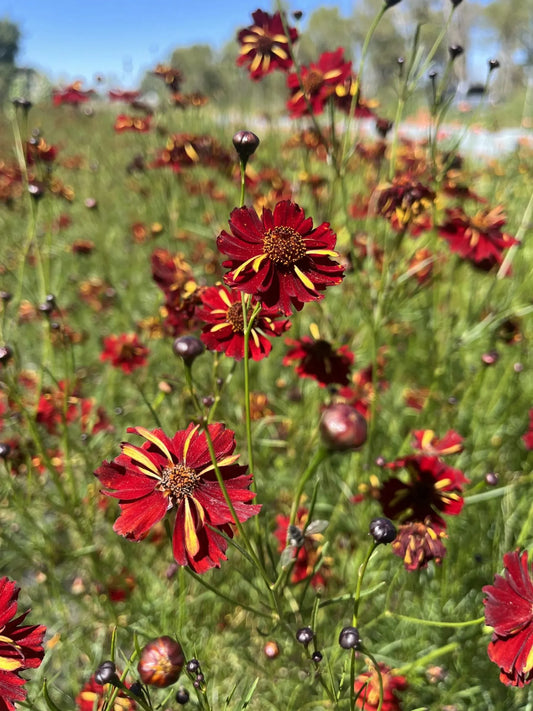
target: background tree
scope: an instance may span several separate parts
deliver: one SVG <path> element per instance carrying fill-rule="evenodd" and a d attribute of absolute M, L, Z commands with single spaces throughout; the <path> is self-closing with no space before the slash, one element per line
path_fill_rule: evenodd
<path fill-rule="evenodd" d="M 8 95 L 10 86 L 15 74 L 15 62 L 19 49 L 20 31 L 17 25 L 7 19 L 0 20 L 0 102 L 4 102 Z"/>

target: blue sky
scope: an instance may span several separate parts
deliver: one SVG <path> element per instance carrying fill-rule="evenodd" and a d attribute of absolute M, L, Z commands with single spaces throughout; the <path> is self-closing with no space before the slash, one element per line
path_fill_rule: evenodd
<path fill-rule="evenodd" d="M 93 75 L 100 73 L 124 87 L 136 86 L 144 71 L 167 59 L 174 48 L 196 43 L 208 43 L 218 47 L 233 39 L 238 28 L 251 24 L 251 13 L 259 7 L 269 11 L 271 3 L 252 0 L 3 0 L 0 4 L 0 17 L 16 22 L 21 29 L 22 39 L 17 65 L 39 68 L 55 82 L 84 78 L 88 84 L 93 83 Z M 301 10 L 308 15 L 319 6 L 337 6 L 344 15 L 350 14 L 355 0 L 339 0 L 329 3 L 318 0 L 299 0 L 290 8 Z"/>
<path fill-rule="evenodd" d="M 267 11 L 276 5 L 275 1 L 243 0 L 3 0 L 0 4 L 0 18 L 6 18 L 19 24 L 22 36 L 17 65 L 34 67 L 41 70 L 55 83 L 66 83 L 82 78 L 87 86 L 93 84 L 95 75 L 102 74 L 111 85 L 127 88 L 136 87 L 146 70 L 167 59 L 176 47 L 199 43 L 208 43 L 218 48 L 235 37 L 236 30 L 251 23 L 251 14 L 258 6 Z M 291 10 L 302 10 L 307 17 L 319 6 L 335 6 L 347 17 L 358 0 L 337 0 L 329 3 L 319 0 L 292 0 L 289 4 Z"/>

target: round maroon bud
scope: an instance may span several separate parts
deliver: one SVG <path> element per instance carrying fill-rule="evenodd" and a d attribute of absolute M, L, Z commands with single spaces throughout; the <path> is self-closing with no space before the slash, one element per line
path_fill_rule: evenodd
<path fill-rule="evenodd" d="M 8 303 L 13 297 L 12 293 L 11 293 L 7 291 L 3 290 L 1 291 L 0 292 L 0 298 L 3 302 Z"/>
<path fill-rule="evenodd" d="M 84 204 L 86 208 L 90 209 L 94 209 L 97 207 L 97 203 L 96 199 L 89 197 L 84 200 Z"/>
<path fill-rule="evenodd" d="M 517 372 L 517 374 L 522 372 L 524 368 L 523 364 L 520 362 L 515 362 L 513 365 L 513 369 L 516 374 Z"/>
<path fill-rule="evenodd" d="M 176 682 L 179 677 L 185 662 L 184 655 L 180 644 L 169 636 L 163 636 L 149 642 L 142 650 L 138 665 L 138 672 L 143 683 L 161 688 L 166 687 Z"/>
<path fill-rule="evenodd" d="M 204 346 L 201 340 L 193 336 L 182 336 L 175 339 L 173 343 L 173 350 L 176 355 L 182 358 L 187 366 L 191 366 L 195 359 L 204 352 Z"/>
<path fill-rule="evenodd" d="M 451 0 L 452 5 L 455 7 L 456 7 L 461 4 L 462 0 Z"/>
<path fill-rule="evenodd" d="M 13 353 L 12 349 L 8 346 L 6 345 L 2 345 L 4 346 L 0 346 L 0 365 L 6 365 L 11 358 L 13 357 Z"/>
<path fill-rule="evenodd" d="M 489 67 L 489 72 L 491 72 L 499 68 L 500 64 L 499 60 L 492 58 L 494 59 L 490 59 L 488 63 Z"/>
<path fill-rule="evenodd" d="M 186 705 L 189 700 L 190 696 L 188 691 L 182 687 L 183 688 L 180 688 L 176 694 L 176 702 L 181 705 Z"/>
<path fill-rule="evenodd" d="M 118 677 L 116 673 L 116 667 L 113 661 L 107 660 L 102 662 L 95 672 L 94 677 L 96 683 L 102 686 L 108 684 L 115 685 L 119 681 Z"/>
<path fill-rule="evenodd" d="M 194 658 L 187 662 L 186 669 L 188 673 L 192 674 L 196 674 L 200 668 L 200 664 L 198 660 Z"/>
<path fill-rule="evenodd" d="M 496 486 L 499 482 L 499 476 L 497 473 L 493 472 L 488 472 L 485 476 L 485 480 L 488 485 L 491 486 Z"/>
<path fill-rule="evenodd" d="M 293 17 L 296 21 L 298 21 L 302 18 L 304 13 L 300 10 L 297 10 L 292 13 Z"/>
<path fill-rule="evenodd" d="M 367 436 L 367 426 L 366 419 L 353 407 L 344 403 L 338 403 L 329 406 L 323 412 L 320 423 L 320 431 L 323 441 L 329 449 L 336 451 L 341 451 L 357 449 L 365 443 Z"/>
<path fill-rule="evenodd" d="M 355 649 L 359 648 L 361 640 L 357 628 L 351 626 L 347 626 L 342 629 L 339 636 L 339 643 L 342 648 L 347 649 Z"/>
<path fill-rule="evenodd" d="M 28 185 L 28 192 L 30 193 L 31 197 L 37 200 L 43 197 L 44 193 L 44 185 L 38 181 L 34 181 Z"/>
<path fill-rule="evenodd" d="M 375 462 L 376 466 L 382 467 L 385 466 L 386 462 L 386 459 L 381 455 L 380 455 L 376 458 Z"/>
<path fill-rule="evenodd" d="M 313 662 L 317 664 L 321 662 L 323 658 L 323 656 L 321 652 L 317 650 L 318 651 L 313 652 L 312 656 L 311 658 Z"/>
<path fill-rule="evenodd" d="M 242 130 L 236 133 L 233 137 L 233 144 L 241 161 L 246 163 L 251 155 L 253 154 L 259 145 L 260 139 L 253 132 Z"/>
<path fill-rule="evenodd" d="M 462 46 L 460 45 L 450 45 L 448 48 L 449 55 L 451 60 L 455 60 L 458 56 L 462 55 L 464 51 Z"/>
<path fill-rule="evenodd" d="M 306 646 L 313 640 L 314 635 L 313 631 L 311 627 L 305 627 L 299 629 L 296 633 L 296 640 L 300 643 Z"/>
<path fill-rule="evenodd" d="M 202 398 L 202 404 L 207 408 L 211 408 L 215 402 L 215 398 L 213 396 L 209 395 Z"/>
<path fill-rule="evenodd" d="M 483 354 L 482 354 L 481 358 L 483 363 L 488 366 L 494 365 L 499 359 L 499 354 L 497 350 L 492 350 Z"/>
<path fill-rule="evenodd" d="M 6 459 L 9 455 L 11 451 L 11 446 L 7 443 L 4 442 L 0 443 L 0 459 Z"/>
<path fill-rule="evenodd" d="M 280 651 L 277 642 L 273 640 L 269 640 L 264 646 L 264 653 L 266 657 L 270 659 L 274 659 L 279 656 Z"/>
<path fill-rule="evenodd" d="M 40 304 L 38 307 L 39 311 L 44 314 L 48 316 L 53 312 L 54 308 L 54 307 L 53 303 L 46 301 L 45 302 Z"/>
<path fill-rule="evenodd" d="M 372 520 L 369 527 L 369 532 L 372 536 L 377 544 L 388 544 L 395 540 L 397 533 L 395 526 L 388 518 L 380 517 Z"/>
<path fill-rule="evenodd" d="M 388 8 L 393 6 L 397 4 L 400 4 L 398 3 L 402 1 L 400 0 L 385 0 L 385 4 L 387 7 Z"/>

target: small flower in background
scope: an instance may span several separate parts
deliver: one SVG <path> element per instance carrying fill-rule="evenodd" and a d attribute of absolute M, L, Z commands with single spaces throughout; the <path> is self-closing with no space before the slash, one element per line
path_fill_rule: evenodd
<path fill-rule="evenodd" d="M 278 541 L 278 551 L 282 554 L 280 561 L 282 568 L 286 567 L 294 561 L 291 577 L 291 583 L 296 584 L 312 576 L 311 585 L 316 589 L 324 589 L 331 574 L 331 559 L 327 558 L 321 561 L 320 569 L 315 573 L 315 569 L 321 557 L 323 536 L 321 532 L 327 527 L 328 522 L 319 520 L 308 522 L 308 508 L 302 507 L 298 510 L 294 525 L 289 525 L 290 518 L 281 514 L 276 516 L 277 529 L 273 532 Z"/>
<path fill-rule="evenodd" d="M 333 249 L 337 239 L 327 222 L 315 228 L 311 218 L 306 218 L 302 208 L 289 200 L 278 202 L 273 212 L 264 208 L 261 219 L 252 208 L 237 208 L 232 211 L 229 222 L 231 234 L 223 230 L 217 239 L 217 246 L 221 253 L 231 258 L 222 264 L 231 270 L 225 276 L 224 281 L 229 286 L 253 295 L 267 307 L 278 308 L 286 315 L 291 315 L 292 306 L 299 311 L 306 302 L 323 299 L 321 292 L 331 285 L 340 284 L 344 275 L 343 266 L 333 261 L 338 255 Z"/>
<path fill-rule="evenodd" d="M 149 131 L 151 127 L 151 116 L 140 117 L 123 114 L 119 114 L 115 119 L 114 130 L 117 133 L 132 132 L 141 133 L 145 133 Z"/>
<path fill-rule="evenodd" d="M 411 480 L 407 483 L 393 476 L 383 483 L 379 499 L 386 517 L 393 519 L 399 519 L 403 522 L 429 522 L 436 531 L 445 530 L 446 524 L 441 515 L 458 515 L 463 508 L 464 500 L 461 495 L 463 485 L 468 482 L 462 471 L 450 467 L 437 457 L 424 455 L 409 455 L 384 466 L 393 470 L 406 469 Z"/>
<path fill-rule="evenodd" d="M 368 420 L 371 412 L 371 404 L 375 397 L 375 390 L 383 391 L 388 389 L 389 384 L 384 377 L 384 372 L 386 363 L 385 354 L 385 349 L 380 349 L 377 360 L 376 378 L 373 377 L 373 371 L 374 367 L 372 364 L 353 373 L 348 386 L 340 388 L 337 394 L 338 399 L 343 401 L 352 406 Z"/>
<path fill-rule="evenodd" d="M 129 539 L 139 541 L 147 536 L 151 528 L 174 508 L 176 514 L 173 539 L 173 554 L 178 565 L 189 566 L 197 573 L 203 573 L 226 560 L 227 541 L 213 529 L 217 529 L 232 538 L 234 520 L 216 477 L 210 455 L 205 432 L 200 431 L 199 426 L 191 424 L 186 430 L 178 431 L 171 440 L 160 430 L 149 431 L 142 427 L 128 428 L 128 432 L 136 433 L 146 440 L 141 447 L 122 442 L 120 455 L 111 462 L 105 461 L 94 473 L 108 490 L 101 492 L 119 500 L 121 514 L 114 525 L 114 530 Z M 219 422 L 208 427 L 213 444 L 219 470 L 239 521 L 243 522 L 260 511 L 261 506 L 248 503 L 256 496 L 249 488 L 253 476 L 245 474 L 247 467 L 235 464 L 239 455 L 232 455 L 235 448 L 234 433 Z"/>
<path fill-rule="evenodd" d="M 358 79 L 356 75 L 352 73 L 341 83 L 335 85 L 334 103 L 337 108 L 344 113 L 349 114 L 352 110 L 352 115 L 358 118 L 369 118 L 374 116 L 374 109 L 378 106 L 378 101 L 365 101 L 360 94 L 360 88 Z"/>
<path fill-rule="evenodd" d="M 522 434 L 522 439 L 527 450 L 533 450 L 533 409 L 529 409 L 529 428 L 527 432 L 523 436 Z"/>
<path fill-rule="evenodd" d="M 436 197 L 435 192 L 407 174 L 403 174 L 394 178 L 389 187 L 382 188 L 378 193 L 376 203 L 377 212 L 389 220 L 393 228 L 399 231 L 409 228 L 415 235 L 424 230 L 429 229 L 431 225 L 426 212 L 432 205 Z"/>
<path fill-rule="evenodd" d="M 127 90 L 115 89 L 108 91 L 108 97 L 110 101 L 114 101 L 119 102 L 130 104 L 140 98 L 141 92 L 136 90 Z"/>
<path fill-rule="evenodd" d="M 87 102 L 95 94 L 94 90 L 82 90 L 82 81 L 77 81 L 62 89 L 54 89 L 52 92 L 52 97 L 54 106 L 58 106 L 64 104 L 78 106 L 79 104 Z"/>
<path fill-rule="evenodd" d="M 155 69 L 151 73 L 156 76 L 160 77 L 164 82 L 167 88 L 173 93 L 179 92 L 183 78 L 182 73 L 178 70 L 168 65 L 158 64 Z"/>
<path fill-rule="evenodd" d="M 344 84 L 351 76 L 351 62 L 345 61 L 344 49 L 340 47 L 335 52 L 324 52 L 320 57 L 317 63 L 311 63 L 309 67 L 301 66 L 301 81 L 296 73 L 290 74 L 287 78 L 287 83 L 291 96 L 287 103 L 287 107 L 291 118 L 299 118 L 308 114 L 310 105 L 312 114 L 317 115 L 323 112 L 329 98 L 335 95 L 337 84 L 344 88 Z"/>
<path fill-rule="evenodd" d="M 356 696 L 356 707 L 368 711 L 377 711 L 378 707 L 382 711 L 401 711 L 401 701 L 397 696 L 397 692 L 405 691 L 408 686 L 406 678 L 400 675 L 397 675 L 386 665 L 380 662 L 379 667 L 383 688 L 383 699 L 380 706 L 380 684 L 377 670 L 373 667 L 370 671 L 360 674 L 356 679 L 354 685 L 354 689 Z"/>
<path fill-rule="evenodd" d="M 229 357 L 239 360 L 244 357 L 244 321 L 240 291 L 231 291 L 221 285 L 207 287 L 201 294 L 202 307 L 197 310 L 196 314 L 197 318 L 205 322 L 201 335 L 201 339 L 208 349 L 223 352 Z M 249 344 L 249 357 L 257 361 L 267 356 L 273 348 L 268 338 L 279 336 L 291 326 L 290 321 L 284 317 L 277 308 L 270 308 L 262 307 L 255 319 L 250 333 Z M 248 317 L 252 314 L 253 304 L 248 310 Z"/>
<path fill-rule="evenodd" d="M 304 335 L 300 340 L 286 339 L 285 343 L 290 347 L 283 359 L 282 364 L 287 367 L 296 362 L 295 371 L 301 378 L 313 378 L 322 387 L 329 385 L 336 384 L 344 386 L 349 384 L 349 372 L 354 360 L 354 355 L 347 346 L 341 346 L 336 350 L 328 341 L 321 339 L 315 339 Z"/>
<path fill-rule="evenodd" d="M 104 707 L 108 708 L 106 702 L 111 685 L 107 684 L 102 685 L 97 683 L 93 674 L 89 681 L 85 683 L 75 700 L 77 711 L 103 711 Z M 119 688 L 113 708 L 108 711 L 134 711 L 137 707 L 134 701 L 130 698 Z"/>
<path fill-rule="evenodd" d="M 29 166 L 33 165 L 36 163 L 52 163 L 55 161 L 57 154 L 57 147 L 46 143 L 45 139 L 42 136 L 38 135 L 31 138 L 26 144 L 26 161 Z"/>
<path fill-rule="evenodd" d="M 237 39 L 240 45 L 239 57 L 236 62 L 238 66 L 247 66 L 251 79 L 255 81 L 259 80 L 276 69 L 284 71 L 288 70 L 293 64 L 289 42 L 294 45 L 298 38 L 298 33 L 295 28 L 287 27 L 289 38 L 287 34 L 280 13 L 276 12 L 273 16 L 259 9 L 252 13 L 254 24 L 238 32 Z"/>
<path fill-rule="evenodd" d="M 0 708 L 4 711 L 15 711 L 15 703 L 24 701 L 26 697 L 26 691 L 22 688 L 27 681 L 18 675 L 25 670 L 40 667 L 44 654 L 42 643 L 46 628 L 41 625 L 22 625 L 30 610 L 17 615 L 18 609 L 17 601 L 20 590 L 15 583 L 4 576 L 0 580 Z"/>
<path fill-rule="evenodd" d="M 425 522 L 418 521 L 408 522 L 398 526 L 396 539 L 392 543 L 391 547 L 394 554 L 403 559 L 405 570 L 412 571 L 426 568 L 429 562 L 433 560 L 439 566 L 446 553 L 445 547 L 442 541 L 446 536 L 444 530 L 437 526 L 428 518 Z"/>
<path fill-rule="evenodd" d="M 486 625 L 494 628 L 491 641 L 488 647 L 488 657 L 500 667 L 500 680 L 508 686 L 516 686 L 521 687 L 530 683 L 533 679 L 533 586 L 531 562 L 528 566 L 528 554 L 525 550 L 521 554 L 518 550 L 504 555 L 503 560 L 505 572 L 503 577 L 497 574 L 494 579 L 494 583 L 483 587 L 483 592 L 487 596 L 484 600 Z"/>
<path fill-rule="evenodd" d="M 151 168 L 169 167 L 176 173 L 195 165 L 206 165 L 222 169 L 229 168 L 233 162 L 231 154 L 221 146 L 217 140 L 209 135 L 197 135 L 184 133 L 170 135 L 164 148 L 159 150 L 155 161 L 151 164 Z"/>
<path fill-rule="evenodd" d="M 450 208 L 446 209 L 444 224 L 439 226 L 439 233 L 448 243 L 451 251 L 456 253 L 483 271 L 488 271 L 494 267 L 502 265 L 504 249 L 520 243 L 510 235 L 501 231 L 506 222 L 502 205 L 491 209 L 487 208 L 481 210 L 471 217 L 460 208 Z"/>
<path fill-rule="evenodd" d="M 458 433 L 453 430 L 449 430 L 442 439 L 438 439 L 434 431 L 429 429 L 413 431 L 414 440 L 412 444 L 414 449 L 424 454 L 438 456 L 442 456 L 459 453 L 463 451 L 463 439 Z"/>
<path fill-rule="evenodd" d="M 114 368 L 121 368 L 125 374 L 130 374 L 135 370 L 146 365 L 149 351 L 139 340 L 137 334 L 133 333 L 124 333 L 117 336 L 111 335 L 103 338 L 104 349 L 100 355 L 100 361 L 110 361 Z"/>

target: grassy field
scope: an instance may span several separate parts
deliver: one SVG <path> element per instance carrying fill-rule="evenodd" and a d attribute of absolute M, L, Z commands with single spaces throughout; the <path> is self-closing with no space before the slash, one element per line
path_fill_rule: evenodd
<path fill-rule="evenodd" d="M 0 464 L 1 573 L 20 586 L 19 613 L 32 608 L 26 624 L 46 626 L 44 661 L 25 675 L 28 696 L 18 707 L 45 709 L 133 708 L 126 697 L 85 705 L 79 693 L 103 660 L 113 659 L 129 684 L 137 681 L 139 650 L 150 640 L 166 635 L 180 641 L 186 660 L 199 659 L 204 680 L 185 668 L 176 684 L 162 689 L 146 686 L 136 708 L 177 709 L 176 692 L 183 687 L 191 694 L 188 707 L 201 709 L 379 709 L 379 685 L 374 674 L 372 689 L 378 700 L 362 684 L 379 662 L 385 688 L 380 709 L 509 710 L 533 708 L 531 690 L 500 682 L 498 666 L 487 655 L 492 630 L 484 622 L 483 587 L 502 574 L 504 553 L 532 548 L 530 409 L 533 408 L 530 234 L 533 155 L 527 146 L 500 160 L 482 163 L 461 156 L 461 147 L 437 141 L 443 103 L 434 105 L 429 143 L 405 143 L 397 139 L 394 126 L 382 137 L 358 139 L 357 122 L 332 103 L 331 94 L 314 123 L 308 115 L 285 128 L 219 116 L 216 106 L 162 107 L 151 118 L 150 131 L 118 133 L 114 128 L 117 114 L 145 116 L 128 106 L 96 102 L 11 108 L 0 159 L 1 290 Z M 336 234 L 335 255 L 296 257 L 272 263 L 284 275 L 305 259 L 335 265 L 337 277 L 316 291 L 308 285 L 304 301 L 294 297 L 285 313 L 269 314 L 281 324 L 266 357 L 244 359 L 228 355 L 228 343 L 208 347 L 190 366 L 173 349 L 175 338 L 208 333 L 206 291 L 235 271 L 220 233 L 237 235 L 235 210 L 255 210 L 260 218 L 284 201 L 296 202 L 316 227 Z M 213 513 L 229 509 L 209 465 L 220 503 L 209 505 L 207 525 L 196 508 L 184 529 L 188 564 L 176 562 L 171 540 L 176 508 L 182 510 L 189 493 L 152 524 L 144 540 L 129 540 L 112 529 L 121 512 L 102 464 L 121 455 L 121 442 L 145 448 L 154 462 L 157 445 L 127 428 L 161 429 L 170 438 L 196 424 L 208 459 L 204 429 L 218 422 L 234 433 L 235 453 L 254 479 L 238 527 L 222 524 Z M 361 446 L 339 447 L 337 434 L 324 439 L 324 414 L 334 403 L 347 403 L 367 423 Z M 239 157 L 231 139 L 242 128 L 256 133 L 261 141 L 247 165 L 242 201 Z M 200 547 L 217 532 L 228 559 L 199 563 L 194 536 L 201 534 Z M 374 545 L 370 521 L 387 515 L 399 534 L 392 544 Z M 238 275 L 231 284 L 243 320 L 241 292 L 247 300 L 273 292 L 244 290 Z M 338 643 L 343 628 L 356 626 L 362 643 L 346 649 Z M 142 469 L 142 454 L 123 444 L 122 463 Z M 312 641 L 303 645 L 297 632 L 310 626 Z M 194 476 L 174 463 L 170 476 Z M 129 334 L 122 349 L 112 339 Z"/>

